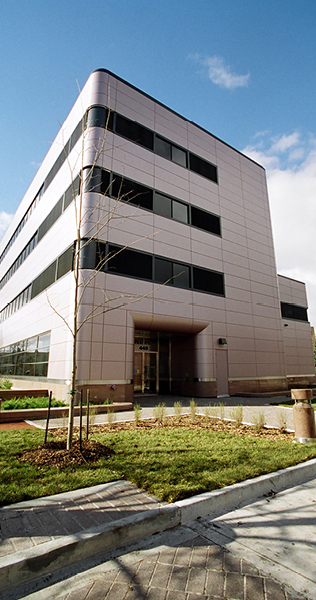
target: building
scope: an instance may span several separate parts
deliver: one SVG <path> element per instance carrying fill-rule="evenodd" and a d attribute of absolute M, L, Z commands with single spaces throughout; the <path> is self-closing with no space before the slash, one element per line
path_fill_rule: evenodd
<path fill-rule="evenodd" d="M 58 398 L 68 398 L 71 377 L 72 337 L 67 325 L 72 325 L 75 289 L 73 271 L 74 241 L 77 237 L 76 220 L 81 199 L 84 218 L 80 234 L 82 241 L 80 273 L 85 283 L 78 315 L 79 324 L 94 311 L 95 318 L 82 325 L 78 340 L 78 387 L 89 387 L 95 397 L 131 400 L 134 392 L 173 393 L 203 397 L 287 389 L 289 385 L 308 385 L 314 381 L 314 362 L 304 283 L 277 276 L 265 172 L 261 166 L 206 131 L 106 70 L 101 69 L 92 73 L 50 149 L 20 205 L 0 245 L 0 371 L 21 388 L 50 388 Z"/>

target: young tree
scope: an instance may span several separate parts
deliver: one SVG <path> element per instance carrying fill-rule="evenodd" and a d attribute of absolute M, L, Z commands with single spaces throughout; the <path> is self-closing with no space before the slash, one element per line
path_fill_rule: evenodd
<path fill-rule="evenodd" d="M 83 123 L 80 156 L 80 182 L 79 193 L 77 193 L 74 174 L 79 170 L 77 164 L 73 166 L 68 155 L 67 159 L 72 179 L 72 192 L 74 205 L 76 233 L 73 254 L 73 273 L 74 282 L 73 318 L 71 322 L 57 310 L 47 294 L 48 302 L 52 310 L 61 318 L 71 334 L 72 340 L 72 364 L 67 443 L 67 450 L 72 448 L 74 420 L 74 410 L 76 398 L 78 337 L 85 324 L 103 313 L 118 309 L 131 304 L 153 293 L 142 295 L 120 295 L 109 298 L 105 290 L 102 290 L 103 296 L 102 302 L 93 306 L 88 314 L 81 318 L 80 311 L 85 293 L 94 280 L 112 258 L 139 241 L 151 237 L 147 236 L 139 237 L 133 242 L 125 246 L 112 255 L 106 255 L 99 251 L 97 267 L 87 272 L 81 268 L 82 259 L 89 246 L 102 237 L 102 233 L 111 225 L 111 221 L 116 218 L 130 219 L 138 209 L 128 215 L 120 213 L 120 208 L 129 202 L 135 204 L 137 194 L 132 192 L 128 194 L 123 194 L 123 178 L 120 178 L 119 192 L 116 198 L 109 199 L 109 187 L 102 188 L 101 194 L 100 173 L 96 170 L 100 158 L 105 151 L 105 146 L 108 127 L 104 128 L 102 137 L 99 138 L 96 146 L 92 148 L 93 160 L 87 168 L 84 163 L 87 146 L 89 142 L 89 130 Z M 89 207 L 84 201 L 86 191 L 99 193 L 98 200 Z M 91 156 L 91 145 L 88 152 Z M 111 115 L 108 111 L 108 121 Z"/>

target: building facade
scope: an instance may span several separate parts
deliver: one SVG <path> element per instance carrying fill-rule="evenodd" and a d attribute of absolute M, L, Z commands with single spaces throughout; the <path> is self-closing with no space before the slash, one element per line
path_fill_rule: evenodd
<path fill-rule="evenodd" d="M 314 382 L 314 362 L 304 283 L 277 276 L 265 172 L 262 167 L 214 136 L 106 70 L 93 72 L 50 149 L 18 209 L 0 245 L 0 375 L 9 377 L 17 388 L 51 388 L 56 397 L 66 399 L 70 388 L 73 340 L 71 330 L 73 323 L 75 290 L 74 261 L 78 247 L 78 219 L 80 223 L 80 246 L 77 383 L 80 388 L 88 387 L 95 397 L 130 401 L 135 393 L 169 393 L 208 397 L 286 389 L 291 385 L 307 385 Z"/>

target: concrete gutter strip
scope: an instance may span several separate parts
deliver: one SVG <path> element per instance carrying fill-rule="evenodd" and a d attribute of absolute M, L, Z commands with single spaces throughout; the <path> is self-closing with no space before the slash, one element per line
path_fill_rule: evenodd
<path fill-rule="evenodd" d="M 0 559 L 0 592 L 14 588 L 18 585 L 35 580 L 39 577 L 55 572 L 93 556 L 120 548 L 135 542 L 141 539 L 175 527 L 180 524 L 180 510 L 175 504 L 156 509 L 148 510 L 133 516 L 123 518 L 113 523 L 81 532 L 74 535 L 65 536 L 53 541 L 41 544 L 25 551 L 21 551 Z"/>
<path fill-rule="evenodd" d="M 175 503 L 144 511 L 135 515 L 123 518 L 111 523 L 38 545 L 25 551 L 21 551 L 0 559 L 0 592 L 11 589 L 26 582 L 30 582 L 88 558 L 124 547 L 147 537 L 187 523 L 201 517 L 224 510 L 232 510 L 242 503 L 252 500 L 270 492 L 293 487 L 316 476 L 316 458 L 308 462 L 217 490 L 198 495 Z M 46 501 L 44 497 L 39 500 L 44 506 Z M 78 494 L 83 490 L 71 492 L 74 496 Z"/>

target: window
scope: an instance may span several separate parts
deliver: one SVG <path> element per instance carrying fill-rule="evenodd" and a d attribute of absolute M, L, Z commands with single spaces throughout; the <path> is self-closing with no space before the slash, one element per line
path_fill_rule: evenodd
<path fill-rule="evenodd" d="M 90 240 L 83 238 L 80 243 L 80 251 L 79 268 L 84 269 L 96 269 L 96 246 L 97 240 Z"/>
<path fill-rule="evenodd" d="M 170 143 L 156 135 L 155 140 L 155 153 L 169 160 L 171 160 L 171 143 Z"/>
<path fill-rule="evenodd" d="M 192 153 L 189 153 L 190 165 L 189 169 L 196 173 L 205 177 L 217 183 L 218 183 L 217 172 L 217 167 L 214 165 Z"/>
<path fill-rule="evenodd" d="M 184 223 L 188 223 L 188 206 L 183 203 L 173 200 L 172 205 L 172 218 L 178 221 L 180 221 Z"/>
<path fill-rule="evenodd" d="M 56 267 L 57 261 L 55 261 L 33 281 L 32 288 L 32 292 L 31 297 L 32 299 L 39 294 L 44 290 L 54 283 L 55 279 L 56 271 Z"/>
<path fill-rule="evenodd" d="M 224 275 L 218 272 L 212 271 L 197 267 L 193 267 L 193 285 L 194 289 L 204 292 L 208 292 L 213 294 L 225 296 L 224 285 Z"/>
<path fill-rule="evenodd" d="M 154 194 L 153 212 L 156 214 L 169 218 L 173 217 L 172 216 L 172 199 L 169 197 L 159 193 L 155 191 Z"/>
<path fill-rule="evenodd" d="M 282 318 L 285 319 L 304 321 L 308 322 L 307 308 L 298 305 L 282 302 L 281 303 L 281 308 Z"/>
<path fill-rule="evenodd" d="M 50 346 L 50 331 L 46 333 L 27 339 L 7 347 L 0 349 L 0 374 L 23 375 L 34 376 L 47 376 L 48 363 Z"/>
<path fill-rule="evenodd" d="M 187 167 L 187 152 L 183 149 L 160 137 L 161 136 L 155 135 L 155 153 L 184 167 Z"/>
<path fill-rule="evenodd" d="M 191 206 L 191 225 L 192 225 L 198 228 L 217 235 L 221 235 L 220 218 L 216 215 L 207 212 L 194 206 Z"/>
<path fill-rule="evenodd" d="M 137 143 L 142 146 L 148 149 L 153 150 L 153 132 L 146 128 L 140 124 L 125 117 L 116 113 L 115 132 L 132 141 Z"/>
<path fill-rule="evenodd" d="M 108 108 L 100 106 L 94 106 L 89 109 L 87 119 L 87 127 L 99 127 L 106 128 L 111 131 L 113 131 L 113 112 L 109 112 Z"/>
<path fill-rule="evenodd" d="M 74 247 L 73 246 L 69 248 L 63 253 L 63 254 L 59 256 L 58 260 L 57 273 L 57 279 L 61 278 L 64 275 L 72 270 L 73 266 L 74 251 Z"/>
<path fill-rule="evenodd" d="M 152 280 L 152 255 L 147 254 L 128 249 L 121 249 L 119 246 L 109 245 L 109 259 L 106 266 L 106 271 L 123 275 L 127 275 L 143 279 Z"/>
<path fill-rule="evenodd" d="M 85 167 L 83 170 L 83 180 L 84 192 L 92 192 L 104 194 L 108 193 L 110 181 L 110 173 L 100 167 L 92 166 L 90 167 Z"/>
<path fill-rule="evenodd" d="M 176 146 L 172 145 L 172 153 L 171 160 L 176 163 L 186 168 L 187 166 L 187 152 L 184 150 Z"/>
<path fill-rule="evenodd" d="M 62 213 L 62 204 L 63 198 L 61 198 L 40 226 L 38 232 L 38 240 L 39 242 L 42 238 L 52 226 Z"/>
<path fill-rule="evenodd" d="M 161 283 L 165 283 L 172 279 L 173 275 L 172 266 L 172 262 L 161 258 L 155 257 L 154 261 L 155 269 L 155 273 L 154 278 L 156 282 Z"/>
<path fill-rule="evenodd" d="M 78 175 L 66 191 L 64 195 L 64 197 L 63 212 L 69 206 L 74 199 L 79 193 L 80 189 L 80 179 Z"/>
<path fill-rule="evenodd" d="M 153 210 L 153 190 L 135 182 L 113 173 L 113 176 L 110 191 L 110 195 L 123 201 L 126 201 L 132 204 L 149 210 Z"/>

